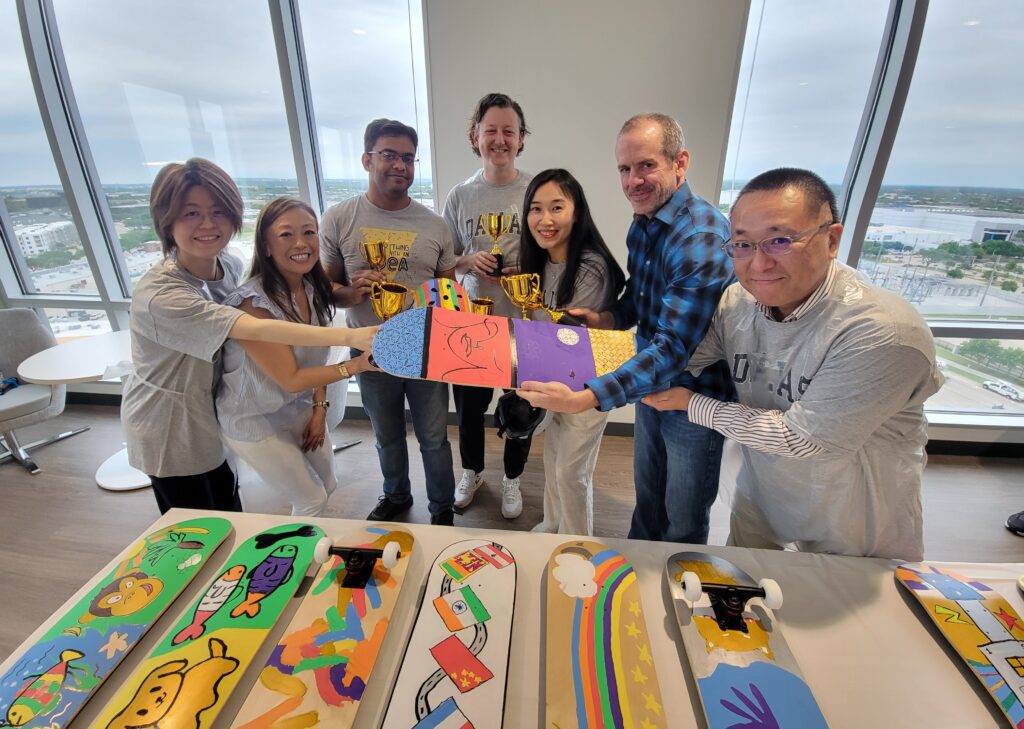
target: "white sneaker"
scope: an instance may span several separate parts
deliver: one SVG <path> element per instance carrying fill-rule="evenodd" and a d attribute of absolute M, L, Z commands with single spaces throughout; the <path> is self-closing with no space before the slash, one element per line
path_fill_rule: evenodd
<path fill-rule="evenodd" d="M 502 482 L 502 502 L 501 511 L 503 516 L 508 519 L 516 519 L 522 512 L 522 499 L 520 489 L 520 477 L 510 479 L 503 477 Z"/>
<path fill-rule="evenodd" d="M 457 508 L 463 508 L 469 505 L 473 499 L 476 490 L 485 484 L 481 474 L 468 469 L 464 469 L 460 481 L 456 484 L 454 506 Z"/>

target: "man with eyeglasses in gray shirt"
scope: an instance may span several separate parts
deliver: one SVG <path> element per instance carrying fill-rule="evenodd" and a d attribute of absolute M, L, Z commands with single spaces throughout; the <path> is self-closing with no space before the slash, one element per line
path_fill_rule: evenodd
<path fill-rule="evenodd" d="M 643 401 L 658 410 L 687 410 L 691 420 L 741 443 L 742 459 L 732 511 L 729 544 L 748 547 L 780 549 L 791 545 L 802 551 L 920 560 L 924 557 L 920 481 L 926 458 L 927 424 L 922 405 L 942 384 L 930 330 L 918 312 L 900 296 L 864 282 L 855 271 L 835 261 L 842 232 L 834 195 L 823 179 L 806 170 L 781 168 L 758 175 L 744 187 L 731 210 L 732 238 L 722 246 L 733 261 L 738 281 L 724 292 L 706 336 L 689 362 L 692 373 L 720 360 L 729 365 L 740 402 L 728 403 L 678 387 L 648 396 Z"/>

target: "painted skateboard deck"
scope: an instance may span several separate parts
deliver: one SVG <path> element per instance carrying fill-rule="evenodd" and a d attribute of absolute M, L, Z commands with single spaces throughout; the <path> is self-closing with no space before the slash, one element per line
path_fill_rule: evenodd
<path fill-rule="evenodd" d="M 547 729 L 634 727 L 654 728 L 669 726 L 664 711 L 644 617 L 637 578 L 631 564 L 618 552 L 596 542 L 578 541 L 563 544 L 554 551 L 548 564 L 547 581 L 546 657 L 546 704 L 545 725 Z"/>
<path fill-rule="evenodd" d="M 471 311 L 467 293 L 461 284 L 452 279 L 446 278 L 436 278 L 424 281 L 420 286 L 410 292 L 414 307 L 437 307 L 457 311 Z"/>
<path fill-rule="evenodd" d="M 614 370 L 637 353 L 636 340 L 632 333 L 561 325 L 540 321 L 523 320 L 435 308 L 414 308 L 396 315 L 381 325 L 373 341 L 373 359 L 379 367 L 393 375 L 475 386 L 514 388 L 528 380 L 562 382 L 575 391 L 582 390 L 588 380 Z"/>
<path fill-rule="evenodd" d="M 241 729 L 303 726 L 351 727 L 388 628 L 394 606 L 401 590 L 414 543 L 414 537 L 406 531 L 376 526 L 369 526 L 334 543 L 340 547 L 383 550 L 391 543 L 396 543 L 400 552 L 395 565 L 389 569 L 382 559 L 373 559 L 364 578 L 358 579 L 359 557 L 350 558 L 351 568 L 340 554 L 331 556 L 321 568 L 310 591 L 303 600 L 233 724 Z M 344 586 L 350 575 L 355 577 L 353 586 Z"/>
<path fill-rule="evenodd" d="M 101 582 L 70 610 L 34 645 L 26 650 L 0 679 L 0 724 L 21 727 L 46 727 L 67 725 L 128 653 L 192 580 L 232 530 L 230 522 L 221 518 L 199 518 L 174 524 L 145 535 Z"/>
<path fill-rule="evenodd" d="M 445 727 L 488 729 L 502 725 L 516 583 L 516 565 L 513 555 L 502 545 L 485 540 L 466 540 L 452 544 L 440 553 L 429 571 L 424 596 L 382 726 L 386 729 L 431 729 Z"/>
<path fill-rule="evenodd" d="M 169 631 L 132 676 L 126 678 L 120 690 L 92 726 L 113 729 L 157 726 L 161 729 L 197 729 L 211 725 L 264 640 L 300 584 L 313 559 L 315 544 L 324 535 L 322 529 L 304 524 L 290 524 L 269 529 L 246 540 L 229 557 L 222 571 Z"/>
<path fill-rule="evenodd" d="M 1024 622 L 1001 595 L 982 583 L 930 565 L 911 564 L 896 568 L 895 577 L 921 605 L 937 628 L 982 684 L 1014 727 L 1024 729 Z"/>
<path fill-rule="evenodd" d="M 666 573 L 685 650 L 710 729 L 740 726 L 808 729 L 828 726 L 766 602 L 781 602 L 781 593 L 772 581 L 777 598 L 769 598 L 771 589 L 761 590 L 752 578 L 727 560 L 703 553 L 681 552 L 668 557 Z M 695 599 L 688 598 L 683 573 L 691 573 L 700 579 Z"/>

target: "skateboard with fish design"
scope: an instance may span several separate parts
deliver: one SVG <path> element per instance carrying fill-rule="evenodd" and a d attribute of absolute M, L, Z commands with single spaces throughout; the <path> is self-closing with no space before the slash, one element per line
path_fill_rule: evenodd
<path fill-rule="evenodd" d="M 188 520 L 155 530 L 134 543 L 97 585 L 67 612 L 34 644 L 10 661 L 10 666 L 0 677 L 0 725 L 27 727 L 67 725 L 149 629 L 190 583 L 233 529 L 226 519 L 210 517 Z M 7 608 L 15 609 L 14 601 L 7 596 Z"/>
<path fill-rule="evenodd" d="M 325 534 L 320 528 L 305 524 L 289 524 L 268 529 L 244 541 L 232 554 L 221 571 L 131 676 L 126 677 L 118 693 L 91 726 L 118 728 L 159 726 L 163 729 L 195 729 L 211 726 L 258 650 L 295 593 L 314 560 L 316 545 Z"/>
<path fill-rule="evenodd" d="M 332 542 L 322 539 L 317 561 L 325 562 L 273 652 L 233 724 L 240 729 L 259 729 L 285 725 L 351 727 L 385 639 L 393 610 L 401 590 L 415 541 L 410 532 L 381 526 L 368 526 L 358 532 Z"/>

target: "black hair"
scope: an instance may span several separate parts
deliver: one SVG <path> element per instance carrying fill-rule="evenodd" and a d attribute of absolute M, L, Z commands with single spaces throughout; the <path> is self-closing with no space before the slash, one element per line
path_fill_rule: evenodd
<path fill-rule="evenodd" d="M 557 168 L 542 171 L 533 178 L 525 192 L 523 209 L 524 215 L 528 216 L 531 203 L 538 189 L 549 182 L 555 183 L 561 191 L 571 198 L 574 206 L 573 225 L 570 234 L 565 271 L 559 283 L 554 307 L 567 306 L 573 297 L 585 250 L 591 250 L 604 259 L 610 276 L 612 293 L 616 298 L 625 285 L 625 276 L 620 266 L 607 246 L 593 219 L 581 185 L 567 170 Z M 548 259 L 547 252 L 536 242 L 528 224 L 522 224 L 519 257 L 519 268 L 522 273 L 536 273 L 542 277 L 545 265 Z"/>
<path fill-rule="evenodd" d="M 364 133 L 364 152 L 371 152 L 378 139 L 383 136 L 406 136 L 412 141 L 414 147 L 418 147 L 418 135 L 415 129 L 399 121 L 383 118 L 373 120 L 367 126 Z"/>
<path fill-rule="evenodd" d="M 732 206 L 745 194 L 755 192 L 768 192 L 793 187 L 803 191 L 812 214 L 817 215 L 822 205 L 827 204 L 834 224 L 840 222 L 836 196 L 827 183 L 818 175 L 808 170 L 798 168 L 782 167 L 759 174 L 745 184 Z"/>

